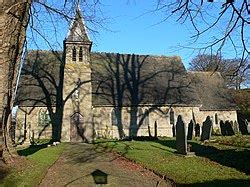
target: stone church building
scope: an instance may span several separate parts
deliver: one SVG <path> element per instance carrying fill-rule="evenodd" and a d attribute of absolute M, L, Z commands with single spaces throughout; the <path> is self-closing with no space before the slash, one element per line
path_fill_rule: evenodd
<path fill-rule="evenodd" d="M 119 139 L 130 136 L 160 136 L 173 137 L 175 133 L 175 124 L 179 114 L 187 126 L 191 119 L 200 128 L 208 115 L 212 119 L 214 129 L 218 128 L 220 120 L 237 121 L 236 109 L 231 97 L 228 93 L 220 73 L 216 72 L 187 72 L 179 56 L 161 56 L 109 53 L 97 53 L 91 51 L 92 43 L 87 34 L 81 12 L 78 10 L 65 39 L 63 52 L 53 51 L 30 51 L 27 56 L 27 60 L 23 66 L 17 93 L 16 102 L 18 108 L 15 132 L 15 140 L 19 142 L 25 139 L 29 141 L 39 138 L 50 138 L 52 134 L 52 120 L 59 119 L 61 137 L 61 141 L 70 142 L 82 141 L 91 142 L 98 137 Z"/>

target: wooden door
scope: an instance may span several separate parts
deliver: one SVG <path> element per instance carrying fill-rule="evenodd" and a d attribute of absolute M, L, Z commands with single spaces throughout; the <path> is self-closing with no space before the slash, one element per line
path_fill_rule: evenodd
<path fill-rule="evenodd" d="M 74 113 L 71 117 L 70 122 L 70 141 L 73 142 L 80 142 L 84 140 L 84 131 L 83 129 L 84 119 L 82 115 L 79 113 L 78 112 Z"/>

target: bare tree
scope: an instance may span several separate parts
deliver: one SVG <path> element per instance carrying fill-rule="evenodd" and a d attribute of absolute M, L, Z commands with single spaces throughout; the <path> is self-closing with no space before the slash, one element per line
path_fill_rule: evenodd
<path fill-rule="evenodd" d="M 219 71 L 225 80 L 226 81 L 226 85 L 230 88 L 239 89 L 243 86 L 248 86 L 250 78 L 249 75 L 250 68 L 249 61 L 246 60 L 242 61 L 243 60 L 238 58 L 230 59 L 226 59 L 221 56 L 216 55 L 204 54 L 200 54 L 202 55 L 198 55 L 194 58 L 193 58 L 189 64 L 190 65 L 189 70 L 196 71 L 209 71 L 213 72 L 215 71 Z"/>
<path fill-rule="evenodd" d="M 166 15 L 163 21 L 165 21 L 171 16 L 177 16 L 177 21 L 180 21 L 182 23 L 186 22 L 190 23 L 193 27 L 196 33 L 191 37 L 194 39 L 193 42 L 197 42 L 201 37 L 203 38 L 205 37 L 210 39 L 198 48 L 205 51 L 212 50 L 216 49 L 216 53 L 219 54 L 224 50 L 228 50 L 228 46 L 231 45 L 232 49 L 231 52 L 232 54 L 234 50 L 236 54 L 240 53 L 243 61 L 248 57 L 250 49 L 249 41 L 249 31 L 250 22 L 249 18 L 250 14 L 250 2 L 247 0 L 236 1 L 232 0 L 224 0 L 213 2 L 213 0 L 204 1 L 204 0 L 197 1 L 189 0 L 157 0 L 157 4 L 156 11 L 163 11 Z M 216 35 L 212 32 L 216 30 Z"/>
<path fill-rule="evenodd" d="M 100 0 L 79 1 L 81 0 L 66 0 L 59 3 L 58 1 L 43 1 L 21 0 L 0 0 L 0 39 L 1 43 L 0 58 L 0 74 L 1 78 L 0 85 L 0 114 L 1 118 L 0 125 L 0 134 L 3 138 L 2 147 L 4 152 L 10 153 L 8 146 L 8 127 L 9 117 L 11 113 L 13 102 L 13 93 L 15 92 L 17 75 L 17 70 L 19 69 L 21 56 L 26 38 L 26 30 L 30 29 L 31 36 L 27 38 L 35 40 L 37 36 L 43 39 L 48 46 L 52 49 L 59 43 L 51 43 L 50 36 L 52 32 L 50 30 L 49 35 L 45 23 L 50 22 L 53 26 L 54 36 L 57 37 L 58 24 L 59 20 L 64 21 L 71 22 L 76 6 L 82 6 L 84 10 L 89 16 L 86 16 L 88 21 L 95 26 L 100 25 L 101 21 L 97 21 L 94 19 L 97 13 L 97 6 Z M 2 159 L 2 150 L 0 147 L 0 156 Z"/>
<path fill-rule="evenodd" d="M 16 0 L 18 1 L 1 1 L 0 14 L 0 39 L 1 43 L 0 60 L 0 74 L 1 78 L 0 85 L 0 124 L 2 145 L 3 153 L 11 153 L 10 152 L 8 146 L 8 123 L 10 120 L 10 116 L 13 103 L 13 95 L 16 82 L 16 76 L 21 56 L 26 34 L 26 30 L 29 19 L 29 10 L 31 5 L 31 1 L 27 0 L 27 1 Z M 2 153 L 0 156 L 2 159 Z M 6 154 L 7 158 L 9 154 Z"/>

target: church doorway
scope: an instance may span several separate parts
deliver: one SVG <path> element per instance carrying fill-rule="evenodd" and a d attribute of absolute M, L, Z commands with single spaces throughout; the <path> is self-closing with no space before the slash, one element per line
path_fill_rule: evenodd
<path fill-rule="evenodd" d="M 84 139 L 84 131 L 83 127 L 84 121 L 83 115 L 82 115 L 78 112 L 74 113 L 70 118 L 70 141 L 73 142 L 79 142 L 84 141 L 85 137 Z"/>

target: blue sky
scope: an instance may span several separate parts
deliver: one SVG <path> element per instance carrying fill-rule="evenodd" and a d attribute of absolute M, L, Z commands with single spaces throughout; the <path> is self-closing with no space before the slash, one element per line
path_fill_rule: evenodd
<path fill-rule="evenodd" d="M 86 23 L 88 27 L 99 32 L 97 34 L 93 32 L 89 32 L 90 37 L 93 42 L 93 46 L 92 51 L 107 52 L 129 53 L 157 55 L 167 55 L 165 56 L 177 55 L 181 57 L 186 67 L 192 58 L 198 54 L 198 51 L 194 51 L 193 49 L 187 49 L 190 47 L 197 47 L 202 43 L 206 43 L 209 37 L 214 37 L 218 36 L 219 30 L 212 30 L 207 34 L 210 36 L 204 35 L 195 45 L 189 45 L 191 40 L 191 36 L 195 33 L 193 27 L 188 23 L 182 24 L 176 21 L 177 17 L 172 16 L 164 22 L 160 23 L 166 16 L 165 12 L 154 12 L 155 5 L 155 1 L 135 0 L 101 0 L 102 3 L 99 7 L 102 12 L 102 18 L 106 18 L 102 25 L 105 27 L 96 27 L 88 21 Z M 53 26 L 49 21 L 48 15 L 43 14 L 41 10 L 40 15 L 40 20 L 45 20 L 39 23 L 41 27 L 46 28 L 42 32 L 53 47 L 57 49 L 62 49 L 62 42 L 67 33 L 68 27 L 68 23 L 58 20 Z M 31 43 L 29 44 L 29 48 L 33 48 L 48 49 L 48 47 L 42 39 L 35 33 L 34 38 L 38 46 Z M 230 51 L 227 55 L 226 51 L 223 55 L 227 57 L 234 57 Z M 55 26 L 56 30 L 56 36 L 52 30 Z M 219 13 L 220 4 L 217 8 L 216 13 Z M 28 32 L 30 38 L 32 32 Z M 97 21 L 100 13 L 97 14 Z M 84 14 L 85 14 L 83 6 L 82 8 Z M 186 46 L 184 48 L 178 46 Z"/>
<path fill-rule="evenodd" d="M 190 55 L 186 50 L 180 50 L 176 51 L 178 45 L 184 44 L 188 39 L 188 31 L 185 25 L 180 24 L 175 22 L 174 19 L 170 19 L 163 23 L 158 23 L 163 19 L 165 15 L 159 13 L 151 12 L 154 7 L 154 3 L 147 1 L 139 1 L 126 3 L 125 1 L 109 1 L 111 4 L 104 7 L 108 17 L 113 18 L 107 26 L 113 32 L 102 30 L 100 34 L 95 37 L 95 44 L 93 49 L 97 51 L 113 52 L 126 53 L 147 54 L 158 55 L 180 55 L 186 63 Z"/>

